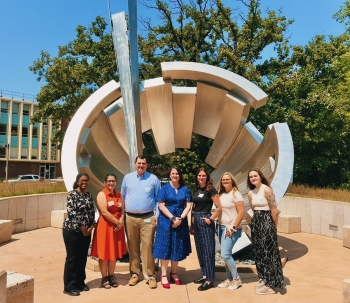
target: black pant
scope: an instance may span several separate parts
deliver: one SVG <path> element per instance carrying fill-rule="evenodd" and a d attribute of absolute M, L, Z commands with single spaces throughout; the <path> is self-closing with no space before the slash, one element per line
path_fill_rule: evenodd
<path fill-rule="evenodd" d="M 67 255 L 64 270 L 64 290 L 68 291 L 76 289 L 81 289 L 84 284 L 86 278 L 85 269 L 87 258 L 88 251 L 91 239 L 91 234 L 88 236 L 84 236 L 81 231 L 77 232 L 74 232 L 63 229 L 63 237 L 66 248 Z"/>

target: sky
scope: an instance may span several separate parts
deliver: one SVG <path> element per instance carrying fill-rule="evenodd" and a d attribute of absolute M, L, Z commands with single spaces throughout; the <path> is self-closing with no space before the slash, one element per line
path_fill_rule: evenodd
<path fill-rule="evenodd" d="M 98 14 L 109 21 L 108 0 L 26 0 L 0 0 L 0 92 L 7 96 L 13 91 L 17 97 L 18 93 L 25 94 L 25 99 L 30 100 L 40 91 L 41 84 L 36 80 L 37 76 L 28 69 L 39 56 L 42 50 L 49 52 L 52 57 L 57 56 L 58 46 L 66 45 L 70 41 L 74 40 L 77 25 L 89 26 Z M 306 45 L 316 34 L 333 35 L 341 35 L 345 30 L 344 25 L 338 23 L 332 17 L 344 4 L 345 0 L 261 0 L 261 6 L 262 12 L 266 9 L 275 10 L 282 8 L 283 14 L 288 19 L 294 19 L 294 23 L 289 28 L 290 41 L 292 45 Z M 110 0 L 111 14 L 123 11 L 128 14 L 128 0 Z M 138 15 L 145 17 L 149 16 L 153 22 L 157 22 L 155 11 L 143 7 L 139 2 L 138 7 Z M 224 0 L 225 5 L 236 8 L 242 4 L 236 0 Z"/>

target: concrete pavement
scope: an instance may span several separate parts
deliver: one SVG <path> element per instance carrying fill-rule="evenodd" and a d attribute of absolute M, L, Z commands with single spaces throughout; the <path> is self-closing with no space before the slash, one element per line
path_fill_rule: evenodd
<path fill-rule="evenodd" d="M 79 297 L 73 297 L 63 294 L 63 283 L 62 279 L 65 256 L 65 250 L 61 229 L 50 227 L 12 235 L 12 241 L 0 245 L 0 267 L 8 271 L 13 271 L 35 277 L 35 303 L 82 302 L 86 303 L 109 302 L 133 302 L 152 303 L 162 301 L 169 303 L 212 303 L 225 303 L 232 301 L 243 303 L 257 302 L 261 303 L 270 302 L 342 302 L 342 281 L 350 276 L 350 250 L 343 247 L 341 240 L 306 233 L 284 234 L 279 234 L 279 244 L 288 251 L 289 260 L 284 267 L 285 287 L 283 291 L 273 295 L 255 295 L 253 288 L 257 281 L 255 273 L 240 273 L 243 284 L 238 290 L 231 291 L 227 289 L 214 288 L 200 293 L 192 281 L 200 276 L 199 268 L 194 245 L 192 238 L 192 254 L 185 260 L 180 262 L 178 274 L 185 285 L 178 286 L 171 283 L 171 289 L 163 289 L 159 282 L 156 290 L 149 289 L 144 280 L 133 287 L 128 286 L 129 272 L 115 272 L 120 286 L 115 289 L 100 289 L 101 273 L 86 270 L 87 276 L 86 281 L 90 288 L 90 292 L 82 292 Z M 225 279 L 225 273 L 219 272 L 214 286 Z"/>

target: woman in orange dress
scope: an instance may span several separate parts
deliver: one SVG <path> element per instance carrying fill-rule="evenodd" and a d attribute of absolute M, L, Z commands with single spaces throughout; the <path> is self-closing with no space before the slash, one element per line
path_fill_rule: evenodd
<path fill-rule="evenodd" d="M 102 281 L 101 286 L 107 289 L 114 287 L 119 287 L 114 273 L 117 258 L 122 258 L 123 254 L 126 254 L 126 248 L 123 223 L 124 217 L 124 204 L 121 193 L 115 189 L 117 182 L 116 174 L 108 173 L 105 177 L 104 181 L 105 187 L 97 196 L 97 202 L 100 215 L 94 233 L 91 256 L 99 258 L 99 266 L 102 276 Z"/>

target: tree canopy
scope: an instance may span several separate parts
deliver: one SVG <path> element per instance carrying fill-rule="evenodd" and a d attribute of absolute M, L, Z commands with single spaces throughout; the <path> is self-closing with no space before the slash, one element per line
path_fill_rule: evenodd
<path fill-rule="evenodd" d="M 287 122 L 292 134 L 295 150 L 294 182 L 312 185 L 350 188 L 349 124 L 350 55 L 349 51 L 350 1 L 346 2 L 333 17 L 345 25 L 344 35 L 336 36 L 317 35 L 306 45 L 290 45 L 287 34 L 288 27 L 293 21 L 286 18 L 281 11 L 262 9 L 260 0 L 241 0 L 234 3 L 236 7 L 226 7 L 221 0 L 140 0 L 141 4 L 157 12 L 157 20 L 154 25 L 150 19 L 142 18 L 143 32 L 139 35 L 140 79 L 148 79 L 161 76 L 160 63 L 166 61 L 185 61 L 207 63 L 236 73 L 259 85 L 270 97 L 267 105 L 250 113 L 249 119 L 264 133 L 269 124 L 277 122 Z M 119 81 L 111 34 L 104 19 L 98 16 L 88 28 L 79 25 L 76 30 L 76 38 L 65 46 L 59 47 L 58 56 L 53 58 L 45 51 L 30 68 L 44 84 L 38 96 L 39 108 L 32 121 L 39 122 L 49 116 L 57 123 L 70 118 L 85 99 L 97 89 L 112 79 Z M 151 160 L 151 169 L 163 177 L 171 166 L 178 165 L 183 168 L 186 179 L 192 181 L 194 168 L 202 166 L 212 141 L 194 134 L 191 150 L 177 150 L 174 154 L 162 156 L 157 155 L 150 132 L 143 136 L 146 154 Z M 270 58 L 262 57 L 267 47 L 274 50 Z M 62 141 L 63 131 L 57 133 L 56 140 Z M 177 85 L 193 85 L 178 80 Z"/>

